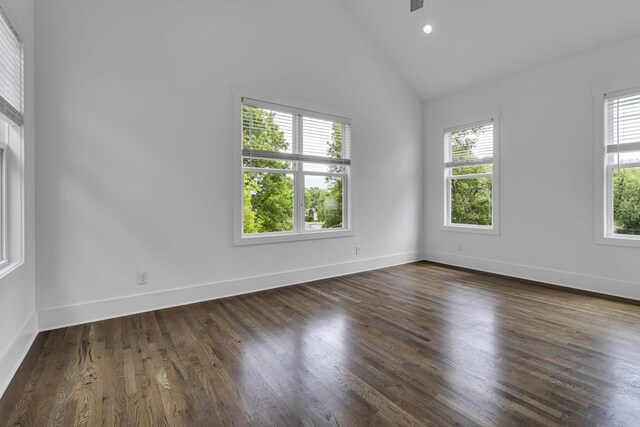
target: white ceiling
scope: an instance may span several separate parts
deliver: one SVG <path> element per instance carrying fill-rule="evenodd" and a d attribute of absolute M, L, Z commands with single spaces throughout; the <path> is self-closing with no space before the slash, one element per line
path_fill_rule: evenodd
<path fill-rule="evenodd" d="M 384 51 L 407 81 L 425 100 L 477 85 L 563 57 L 602 46 L 640 34 L 640 0 L 425 0 L 424 9 L 409 13 L 409 0 L 341 0 L 354 17 Z M 428 36 L 421 31 L 425 23 L 431 23 L 435 30 Z"/>

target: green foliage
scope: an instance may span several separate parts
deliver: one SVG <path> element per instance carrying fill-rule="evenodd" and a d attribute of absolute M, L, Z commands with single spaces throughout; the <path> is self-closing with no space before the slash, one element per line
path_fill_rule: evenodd
<path fill-rule="evenodd" d="M 617 234 L 640 235 L 640 168 L 614 169 L 613 182 L 613 198 L 614 230 Z"/>
<path fill-rule="evenodd" d="M 244 189 L 243 206 L 244 228 L 244 233 L 248 234 L 257 233 L 260 228 L 256 217 L 256 213 L 254 210 L 251 202 L 252 194 L 256 194 L 260 189 L 256 182 L 252 178 L 249 174 L 244 174 Z"/>
<path fill-rule="evenodd" d="M 254 232 L 270 232 L 289 231 L 293 230 L 293 178 L 289 175 L 277 173 L 245 173 L 245 201 L 248 197 L 253 215 L 245 216 L 245 233 Z"/>
<path fill-rule="evenodd" d="M 455 224 L 480 225 L 490 226 L 492 223 L 492 179 L 488 177 L 482 178 L 460 179 L 452 180 L 451 197 L 451 222 Z"/>
<path fill-rule="evenodd" d="M 343 179 L 338 177 L 327 177 L 325 180 L 328 185 L 327 195 L 324 201 L 324 211 L 323 228 L 341 228 L 343 225 Z M 334 122 L 332 132 L 332 141 L 326 153 L 332 157 L 342 158 L 343 135 L 342 134 L 342 124 Z M 336 165 L 330 165 L 329 170 L 333 172 L 339 172 L 341 167 Z"/>
<path fill-rule="evenodd" d="M 489 176 L 484 178 L 451 179 L 451 223 L 456 224 L 490 226 L 492 222 L 492 180 Z M 476 159 L 473 150 L 480 134 L 483 130 L 477 127 L 451 133 L 451 147 L 453 158 L 457 161 L 472 160 Z M 492 165 L 478 165 L 453 168 L 452 176 L 479 174 L 492 172 Z"/>
<path fill-rule="evenodd" d="M 342 179 L 331 178 L 327 178 L 330 182 L 330 186 L 327 191 L 327 195 L 324 201 L 324 215 L 322 228 L 341 228 L 343 223 L 342 213 L 343 214 L 342 205 L 343 207 L 342 198 L 342 190 L 343 184 Z"/>

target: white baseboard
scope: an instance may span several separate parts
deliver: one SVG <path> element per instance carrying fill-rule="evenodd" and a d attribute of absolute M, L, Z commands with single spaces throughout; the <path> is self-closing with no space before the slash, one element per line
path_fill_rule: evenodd
<path fill-rule="evenodd" d="M 94 301 L 76 305 L 42 309 L 38 313 L 39 330 L 43 331 L 149 311 L 238 295 L 354 273 L 422 260 L 422 252 L 416 251 L 380 257 L 303 269 L 200 285 L 192 286 L 106 300 Z"/>
<path fill-rule="evenodd" d="M 427 250 L 423 252 L 423 260 L 430 261 L 467 268 L 550 284 L 630 299 L 640 300 L 640 282 L 617 280 L 609 278 L 525 265 L 511 263 L 444 252 Z"/>
<path fill-rule="evenodd" d="M 9 384 L 32 345 L 38 333 L 38 315 L 35 311 L 24 325 L 21 331 L 0 360 L 0 398 L 1 398 Z"/>

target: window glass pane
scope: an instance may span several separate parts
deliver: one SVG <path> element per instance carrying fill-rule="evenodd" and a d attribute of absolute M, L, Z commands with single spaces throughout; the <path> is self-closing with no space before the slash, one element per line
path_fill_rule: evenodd
<path fill-rule="evenodd" d="M 340 177 L 305 175 L 305 230 L 318 230 L 332 228 L 343 228 L 343 191 L 344 179 Z"/>
<path fill-rule="evenodd" d="M 314 118 L 303 117 L 302 152 L 306 155 L 336 158 L 343 158 L 343 143 L 346 138 L 343 138 L 343 124 Z M 344 158 L 348 158 L 347 154 Z"/>
<path fill-rule="evenodd" d="M 452 168 L 452 176 L 465 175 L 477 174 L 486 173 L 493 173 L 493 164 L 488 165 L 480 165 L 472 166 L 456 167 Z"/>
<path fill-rule="evenodd" d="M 636 235 L 640 235 L 640 168 L 624 168 L 613 170 L 613 231 L 615 234 Z"/>
<path fill-rule="evenodd" d="M 283 113 L 245 105 L 242 109 L 243 143 L 243 149 L 257 150 L 275 152 L 292 153 L 293 143 L 293 115 L 288 113 Z"/>
<path fill-rule="evenodd" d="M 263 168 L 274 169 L 279 169 L 292 170 L 292 162 L 288 161 L 268 159 L 263 159 L 247 157 L 243 157 L 243 167 Z"/>
<path fill-rule="evenodd" d="M 293 217 L 294 213 L 293 194 L 294 179 L 292 174 L 266 173 L 258 173 L 246 172 L 244 176 L 244 189 L 243 193 L 244 199 L 243 209 L 244 221 L 244 234 L 292 231 L 294 226 Z"/>
<path fill-rule="evenodd" d="M 492 177 L 483 177 L 481 178 L 457 179 L 451 179 L 451 187 L 450 191 L 451 197 L 451 219 L 451 224 L 487 226 L 492 226 Z"/>

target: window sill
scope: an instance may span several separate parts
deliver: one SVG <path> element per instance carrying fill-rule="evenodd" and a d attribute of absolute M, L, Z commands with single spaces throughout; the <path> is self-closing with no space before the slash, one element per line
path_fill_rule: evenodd
<path fill-rule="evenodd" d="M 2 279 L 8 275 L 10 273 L 22 265 L 23 263 L 22 261 L 18 262 L 10 262 L 10 261 L 5 259 L 5 260 L 0 261 L 0 279 Z"/>
<path fill-rule="evenodd" d="M 640 237 L 624 237 L 624 235 L 616 235 L 612 236 L 596 237 L 596 243 L 601 244 L 613 246 L 633 247 L 640 248 Z"/>
<path fill-rule="evenodd" d="M 448 231 L 457 232 L 470 233 L 490 235 L 500 235 L 498 227 L 489 227 L 466 225 L 445 225 L 441 227 L 441 231 Z"/>
<path fill-rule="evenodd" d="M 352 229 L 339 229 L 341 230 L 329 231 L 320 231 L 300 233 L 288 233 L 266 234 L 236 237 L 234 244 L 238 246 L 285 242 L 299 241 L 320 239 L 346 237 L 355 235 Z"/>

